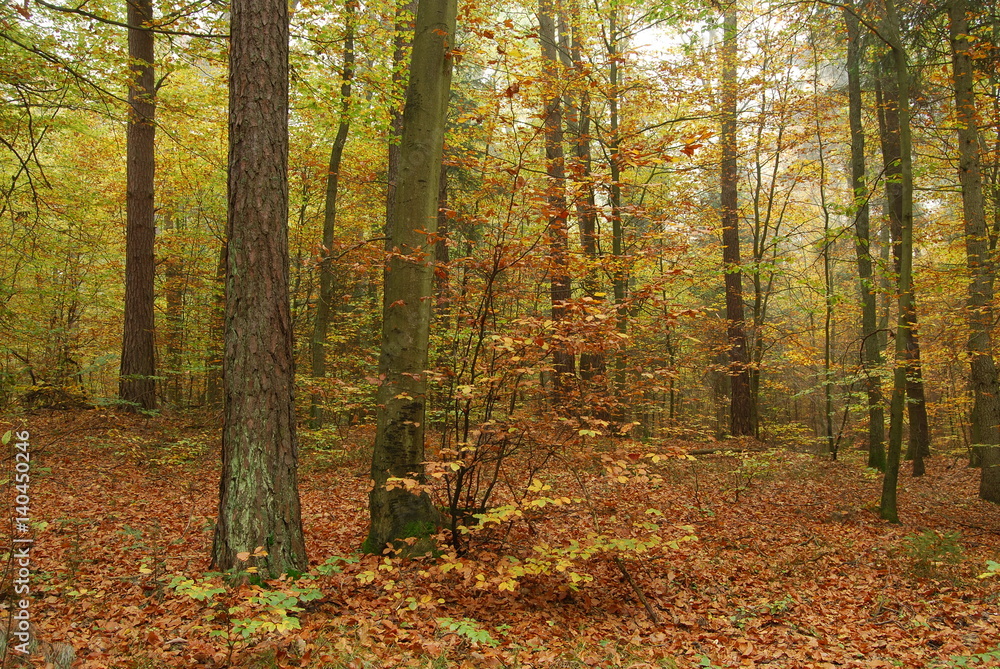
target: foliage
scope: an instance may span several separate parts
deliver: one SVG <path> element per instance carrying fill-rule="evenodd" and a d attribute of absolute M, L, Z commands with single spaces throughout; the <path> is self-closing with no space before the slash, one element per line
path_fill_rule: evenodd
<path fill-rule="evenodd" d="M 918 535 L 912 535 L 905 538 L 905 546 L 904 550 L 912 565 L 914 572 L 920 575 L 927 576 L 936 574 L 939 567 L 946 564 L 954 564 L 961 560 L 963 549 L 959 542 L 961 535 L 957 532 L 949 532 L 939 533 L 932 530 L 928 530 Z"/>

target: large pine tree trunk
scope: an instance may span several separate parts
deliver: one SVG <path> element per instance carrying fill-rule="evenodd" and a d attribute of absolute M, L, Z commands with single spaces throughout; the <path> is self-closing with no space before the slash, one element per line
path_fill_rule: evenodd
<path fill-rule="evenodd" d="M 967 302 L 969 326 L 970 380 L 974 397 L 971 423 L 973 443 L 979 446 L 982 457 L 980 497 L 993 502 L 1000 502 L 1000 419 L 1000 386 L 992 350 L 992 339 L 995 263 L 989 248 L 989 234 L 986 226 L 979 152 L 979 135 L 976 118 L 973 69 L 969 49 L 969 30 L 965 0 L 952 0 L 949 4 L 950 27 L 959 146 L 959 177 L 962 189 L 967 263 L 971 280 Z"/>
<path fill-rule="evenodd" d="M 326 342 L 331 318 L 334 287 L 334 268 L 331 256 L 337 217 L 337 203 L 341 164 L 350 128 L 350 101 L 355 59 L 354 48 L 354 0 L 348 0 L 345 4 L 345 34 L 340 102 L 340 119 L 336 136 L 332 146 L 329 160 L 325 198 L 325 207 L 319 283 L 319 292 L 310 349 L 312 379 L 321 380 L 326 376 Z M 310 405 L 310 427 L 321 428 L 325 420 L 321 393 L 313 393 Z"/>
<path fill-rule="evenodd" d="M 224 372 L 225 401 L 219 511 L 213 547 L 213 567 L 222 571 L 243 565 L 236 554 L 262 547 L 268 552 L 260 571 L 273 577 L 291 570 L 304 570 L 307 563 L 302 529 L 297 478 L 297 443 L 294 404 L 294 355 L 289 299 L 288 214 L 288 4 L 283 0 L 234 0 L 231 6 L 231 46 L 229 76 L 229 168 L 228 253 Z"/>
<path fill-rule="evenodd" d="M 147 28 L 151 25 L 153 12 L 151 0 L 129 0 L 127 10 L 129 55 L 133 81 L 128 94 L 130 108 L 127 132 L 127 200 L 125 294 L 124 324 L 119 389 L 120 399 L 135 406 L 148 410 L 156 408 L 154 334 L 154 250 L 155 234 L 154 211 L 154 141 L 155 137 L 154 42 L 153 32 Z"/>
<path fill-rule="evenodd" d="M 855 244 L 862 308 L 862 364 L 866 377 L 869 429 L 868 466 L 885 471 L 885 431 L 880 372 L 882 358 L 877 335 L 876 289 L 871 252 L 870 218 L 868 202 L 869 196 L 865 173 L 865 139 L 862 116 L 860 33 L 858 21 L 851 8 L 844 10 L 848 44 L 847 61 L 849 97 L 849 119 L 851 139 L 851 185 L 854 196 L 852 207 L 856 234 Z"/>
<path fill-rule="evenodd" d="M 742 290 L 737 179 L 737 19 L 735 6 L 727 10 L 724 19 L 724 35 L 722 54 L 721 146 L 722 150 L 721 171 L 721 215 L 724 271 L 725 275 L 727 332 L 729 345 L 730 405 L 730 432 L 732 436 L 752 436 L 755 432 L 752 419 L 748 349 L 745 333 L 744 310 Z"/>
<path fill-rule="evenodd" d="M 371 473 L 374 484 L 369 499 L 371 525 L 363 550 L 379 554 L 387 545 L 394 545 L 408 554 L 421 554 L 433 548 L 433 535 L 440 518 L 427 493 L 391 484 L 389 478 L 422 480 L 427 396 L 427 365 L 435 249 L 433 238 L 436 228 L 444 134 L 451 78 L 451 50 L 455 42 L 456 0 L 423 0 L 418 4 L 409 80 L 404 111 L 393 221 L 390 230 L 392 252 L 385 275 L 382 336 L 379 366 L 380 383 L 377 394 L 377 427 Z M 400 542 L 413 537 L 410 547 Z"/>

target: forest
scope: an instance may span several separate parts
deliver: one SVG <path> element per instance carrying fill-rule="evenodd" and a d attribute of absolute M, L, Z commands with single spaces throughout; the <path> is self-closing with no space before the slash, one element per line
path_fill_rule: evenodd
<path fill-rule="evenodd" d="M 1000 397 L 995 286 L 1000 235 L 1000 6 L 963 0 L 506 0 L 229 0 L 12 0 L 0 6 L 0 369 L 1 486 L 10 522 L 0 524 L 0 667 L 496 668 L 671 667 L 1000 667 Z"/>

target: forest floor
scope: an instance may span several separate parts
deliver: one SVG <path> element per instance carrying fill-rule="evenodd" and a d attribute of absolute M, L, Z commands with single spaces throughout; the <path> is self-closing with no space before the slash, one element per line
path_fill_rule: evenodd
<path fill-rule="evenodd" d="M 140 418 L 93 410 L 29 414 L 0 420 L 0 430 L 29 429 L 32 454 L 31 507 L 34 543 L 31 552 L 32 624 L 52 662 L 71 643 L 79 667 L 428 667 L 919 667 L 1000 666 L 1000 617 L 1000 577 L 979 579 L 989 560 L 1000 561 L 1000 508 L 976 499 L 978 472 L 942 455 L 929 460 L 927 476 L 914 480 L 905 466 L 900 482 L 900 525 L 886 524 L 875 513 L 881 482 L 857 451 L 842 452 L 840 461 L 779 449 L 758 453 L 722 453 L 652 462 L 636 442 L 600 444 L 557 472 L 541 472 L 532 487 L 554 501 L 526 509 L 520 520 L 477 533 L 467 555 L 405 561 L 357 553 L 367 530 L 367 431 L 357 430 L 335 449 L 318 447 L 315 437 L 303 432 L 300 483 L 307 547 L 314 577 L 271 584 L 270 591 L 207 576 L 218 490 L 218 418 L 200 414 Z M 601 534 L 638 540 L 587 557 L 568 548 L 595 544 Z M 510 555 L 527 565 L 531 555 L 554 572 L 510 578 Z M 0 605 L 12 606 L 9 566 Z M 8 480 L 4 500 L 13 505 L 14 493 Z M 641 543 L 653 531 L 662 541 Z M 276 622 L 298 629 L 269 629 Z"/>

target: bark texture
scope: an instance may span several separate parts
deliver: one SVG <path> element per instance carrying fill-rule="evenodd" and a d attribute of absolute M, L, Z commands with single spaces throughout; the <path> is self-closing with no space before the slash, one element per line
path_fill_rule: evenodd
<path fill-rule="evenodd" d="M 229 187 L 226 325 L 225 329 L 223 458 L 219 510 L 213 550 L 213 567 L 224 571 L 242 565 L 236 554 L 262 547 L 269 553 L 258 566 L 271 576 L 307 568 L 297 481 L 297 444 L 294 407 L 293 343 L 288 288 L 288 192 L 287 173 L 288 139 L 288 9 L 285 0 L 233 0 L 231 11 L 229 142 Z"/>
<path fill-rule="evenodd" d="M 129 57 L 133 80 L 128 92 L 129 116 L 127 131 L 127 200 L 125 290 L 125 303 L 119 390 L 119 398 L 135 407 L 151 410 L 156 408 L 154 334 L 154 257 L 155 225 L 154 221 L 155 123 L 154 41 L 153 32 L 143 28 L 151 25 L 153 17 L 152 0 L 129 0 L 127 10 Z"/>
<path fill-rule="evenodd" d="M 392 478 L 421 482 L 423 470 L 427 391 L 426 375 L 435 249 L 433 240 L 437 221 L 444 132 L 451 79 L 451 50 L 455 34 L 456 0 L 423 0 L 418 6 L 402 130 L 393 219 L 390 226 L 391 252 L 385 277 L 381 350 L 379 365 L 380 383 L 377 394 L 377 428 L 371 472 L 374 485 L 369 498 L 371 525 L 363 550 L 377 553 L 392 545 L 406 554 L 422 554 L 434 548 L 433 535 L 440 518 L 427 493 L 388 481 Z"/>
<path fill-rule="evenodd" d="M 979 445 L 982 461 L 980 497 L 1000 504 L 1000 440 L 1000 386 L 992 350 L 992 337 L 995 264 L 989 246 L 989 238 L 985 217 L 972 61 L 969 51 L 969 31 L 966 0 L 952 0 L 949 4 L 950 28 L 959 147 L 959 176 L 962 192 L 967 262 L 970 278 L 967 302 L 969 328 L 970 380 L 974 398 L 971 422 L 973 444 Z"/>

